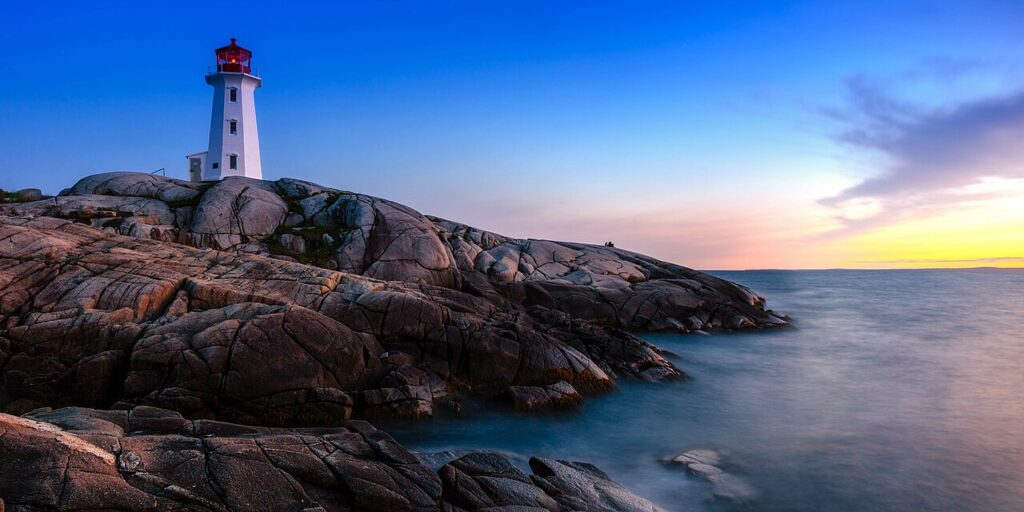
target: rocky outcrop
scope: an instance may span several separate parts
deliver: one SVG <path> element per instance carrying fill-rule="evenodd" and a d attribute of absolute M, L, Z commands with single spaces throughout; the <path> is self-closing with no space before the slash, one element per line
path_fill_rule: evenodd
<path fill-rule="evenodd" d="M 651 347 L 625 332 L 574 321 L 561 314 L 532 314 L 499 297 L 490 300 L 450 288 L 378 280 L 258 255 L 219 252 L 116 235 L 78 223 L 50 217 L 0 217 L 0 310 L 5 364 L 0 371 L 0 398 L 7 409 L 17 412 L 40 406 L 79 405 L 107 407 L 119 401 L 168 407 L 194 415 L 274 425 L 327 424 L 352 415 L 415 417 L 430 416 L 435 402 L 447 400 L 452 392 L 496 394 L 511 386 L 543 386 L 563 381 L 586 393 L 612 388 L 615 376 L 674 378 L 680 373 Z"/>
<path fill-rule="evenodd" d="M 514 239 L 422 214 L 397 203 L 291 179 L 273 182 L 239 178 L 198 185 L 148 174 L 114 173 L 86 177 L 57 198 L 0 206 L 0 406 L 17 413 L 41 406 L 77 405 L 107 407 L 120 402 L 172 408 L 194 416 L 273 425 L 325 424 L 352 416 L 417 418 L 433 415 L 434 405 L 466 392 L 505 397 L 522 409 L 577 406 L 580 394 L 613 388 L 616 377 L 655 381 L 681 377 L 681 373 L 652 346 L 623 330 L 678 330 L 735 329 L 785 324 L 784 320 L 764 309 L 763 299 L 747 289 L 712 276 L 616 248 L 573 243 Z"/>
<path fill-rule="evenodd" d="M 695 332 L 785 325 L 786 319 L 765 309 L 764 300 L 746 288 L 706 274 L 613 247 L 511 238 L 423 214 L 394 202 L 290 179 L 271 182 L 240 178 L 197 184 L 145 174 L 112 173 L 87 177 L 57 197 L 37 200 L 33 193 L 0 204 L 0 410 L 25 416 L 0 415 L 0 509 L 17 510 L 475 510 L 484 507 L 530 510 L 657 510 L 585 463 L 531 459 L 532 475 L 525 475 L 503 458 L 473 454 L 448 463 L 438 476 L 372 426 L 350 418 L 420 418 L 432 416 L 440 403 L 457 407 L 461 394 L 501 398 L 521 410 L 577 407 L 586 394 L 614 388 L 617 379 L 666 380 L 684 376 L 660 351 L 628 330 Z"/>
<path fill-rule="evenodd" d="M 172 411 L 138 406 L 131 410 L 41 409 L 19 417 L 0 413 L 0 500 L 9 512 L 101 510 L 143 511 L 158 510 L 195 511 L 464 511 L 502 507 L 556 511 L 650 512 L 660 509 L 625 490 L 590 464 L 531 458 L 534 475 L 526 476 L 502 456 L 474 452 L 444 466 L 439 475 L 388 436 L 364 421 L 352 421 L 332 428 L 292 429 L 257 427 L 206 420 L 190 420 Z"/>
<path fill-rule="evenodd" d="M 272 255 L 335 270 L 390 281 L 399 281 L 467 291 L 482 297 L 501 296 L 521 306 L 537 306 L 569 314 L 573 318 L 624 329 L 685 332 L 785 325 L 785 319 L 764 309 L 764 300 L 744 287 L 683 267 L 609 246 L 511 238 L 442 219 L 427 217 L 401 204 L 292 179 L 271 182 L 236 177 L 213 183 L 195 184 L 148 174 L 108 173 L 83 178 L 56 200 L 33 201 L 9 209 L 16 214 L 67 218 L 123 235 L 184 243 L 203 248 Z"/>

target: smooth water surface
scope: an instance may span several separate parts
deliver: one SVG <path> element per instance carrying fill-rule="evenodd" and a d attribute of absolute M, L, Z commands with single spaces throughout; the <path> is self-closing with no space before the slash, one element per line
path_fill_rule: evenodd
<path fill-rule="evenodd" d="M 593 462 L 632 490 L 672 510 L 857 511 L 1024 511 L 1024 270 L 972 270 L 828 271 L 759 271 L 715 273 L 748 286 L 768 298 L 769 307 L 792 316 L 796 328 L 762 332 L 706 336 L 646 335 L 647 340 L 679 355 L 673 361 L 691 377 L 689 381 L 657 384 L 622 382 L 618 391 L 590 398 L 578 414 L 522 415 L 477 408 L 461 416 L 387 428 L 413 450 L 495 449 L 526 457 L 534 455 Z M 711 485 L 657 461 L 689 449 L 706 447 L 722 451 L 726 470 L 746 480 L 758 494 L 743 506 L 710 500 Z"/>

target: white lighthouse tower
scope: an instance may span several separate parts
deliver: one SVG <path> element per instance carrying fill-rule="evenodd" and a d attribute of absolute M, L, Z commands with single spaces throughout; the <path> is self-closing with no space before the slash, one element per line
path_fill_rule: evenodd
<path fill-rule="evenodd" d="M 195 181 L 214 181 L 230 176 L 241 176 L 262 179 L 260 150 L 254 99 L 254 91 L 261 86 L 261 80 L 251 69 L 252 52 L 236 45 L 236 39 L 232 38 L 229 45 L 216 50 L 216 72 L 205 75 L 206 82 L 214 88 L 214 93 L 208 152 L 188 155 L 190 180 Z"/>

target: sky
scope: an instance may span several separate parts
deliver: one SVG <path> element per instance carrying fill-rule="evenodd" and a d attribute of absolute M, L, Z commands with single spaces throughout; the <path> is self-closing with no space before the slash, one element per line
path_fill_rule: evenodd
<path fill-rule="evenodd" d="M 511 236 L 604 243 L 702 269 L 1024 266 L 1024 2 L 904 2 L 478 2 L 86 2 L 8 3 L 0 20 L 0 189 L 37 187 L 52 195 L 92 172 L 165 169 L 169 176 L 187 178 L 185 154 L 206 150 L 212 94 L 203 77 L 214 61 L 213 50 L 233 38 L 250 50 L 264 86 L 256 92 L 264 179 L 292 177 L 399 201 L 420 211 Z"/>

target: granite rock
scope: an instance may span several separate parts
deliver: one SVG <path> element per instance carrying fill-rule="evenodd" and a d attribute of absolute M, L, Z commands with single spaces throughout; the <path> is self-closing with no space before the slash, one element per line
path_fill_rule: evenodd
<path fill-rule="evenodd" d="M 626 330 L 693 332 L 786 325 L 785 318 L 764 309 L 764 299 L 744 287 L 700 272 L 609 246 L 512 238 L 421 214 L 401 204 L 292 179 L 265 181 L 241 178 L 198 184 L 148 174 L 110 173 L 84 178 L 57 198 L 0 206 L 0 337 L 7 344 L 0 368 L 0 408 L 19 413 L 40 406 L 80 405 L 105 408 L 119 402 L 174 408 L 196 416 L 278 425 L 319 424 L 351 417 L 426 417 L 455 391 L 491 396 L 504 393 L 525 407 L 578 406 L 577 396 L 612 389 L 618 377 L 657 381 L 684 376 L 659 350 Z"/>
<path fill-rule="evenodd" d="M 441 491 L 440 478 L 387 435 L 364 422 L 354 421 L 338 427 L 318 429 L 279 429 L 255 427 L 204 420 L 188 420 L 171 411 L 142 407 L 129 410 L 41 409 L 21 417 L 0 414 L 0 496 L 9 511 L 50 510 L 110 510 L 247 511 L 251 510 L 310 511 L 372 510 L 417 511 L 437 510 Z"/>
<path fill-rule="evenodd" d="M 443 219 L 425 216 L 406 206 L 380 198 L 343 191 L 295 179 L 265 181 L 234 177 L 212 184 L 196 184 L 150 174 L 108 173 L 82 178 L 56 202 L 46 200 L 20 205 L 15 213 L 68 218 L 130 236 L 162 240 L 173 239 L 198 247 L 252 253 L 273 252 L 273 241 L 291 256 L 321 248 L 323 253 L 304 261 L 327 268 L 389 281 L 400 281 L 464 290 L 468 288 L 480 296 L 499 296 L 524 307 L 539 306 L 571 314 L 574 318 L 630 330 L 691 332 L 721 329 L 735 330 L 786 325 L 787 319 L 764 309 L 764 299 L 746 288 L 694 270 L 610 246 L 507 237 Z"/>

